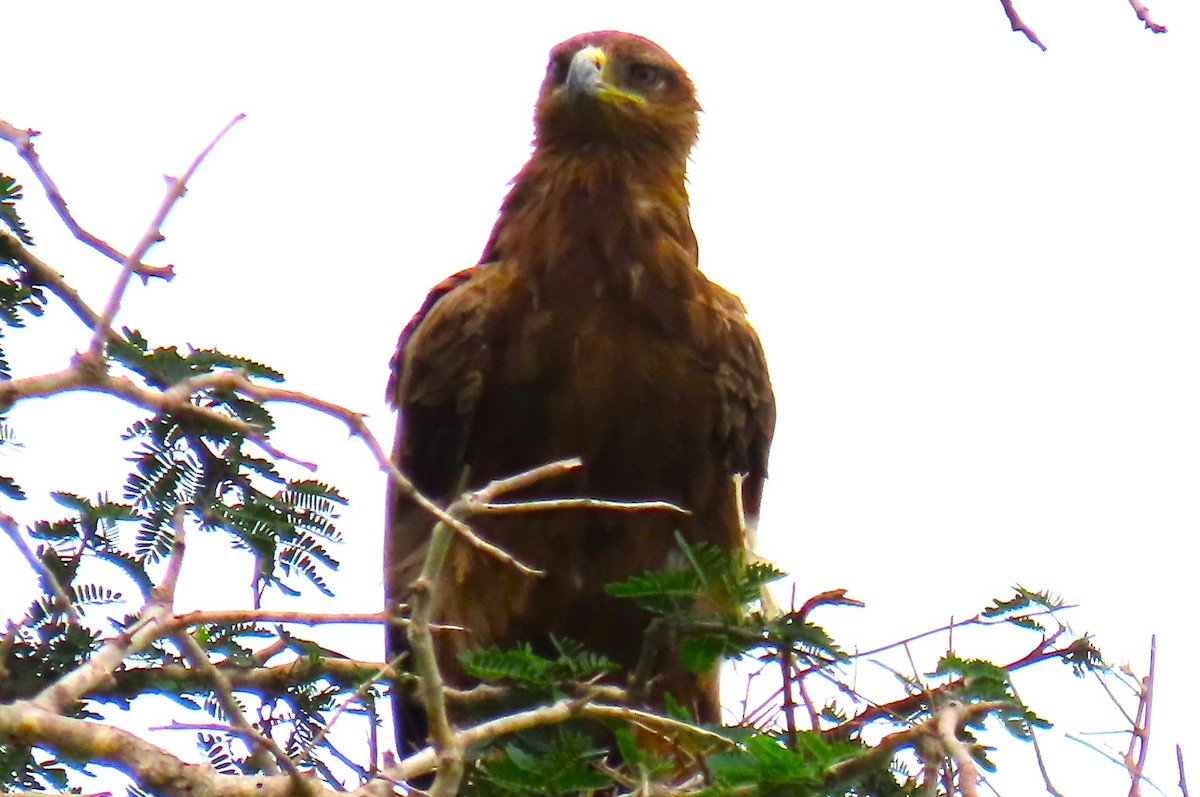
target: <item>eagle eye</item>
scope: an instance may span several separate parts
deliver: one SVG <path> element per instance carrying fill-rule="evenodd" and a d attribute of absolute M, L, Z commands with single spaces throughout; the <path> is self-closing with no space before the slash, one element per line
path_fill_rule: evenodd
<path fill-rule="evenodd" d="M 644 62 L 635 61 L 628 64 L 625 71 L 625 79 L 628 86 L 643 91 L 650 91 L 660 88 L 665 84 L 667 77 L 666 70 L 658 66 Z"/>

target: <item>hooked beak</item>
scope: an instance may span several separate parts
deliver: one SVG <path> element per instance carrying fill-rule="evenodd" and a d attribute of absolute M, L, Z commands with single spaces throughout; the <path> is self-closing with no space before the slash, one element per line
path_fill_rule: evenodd
<path fill-rule="evenodd" d="M 603 50 L 594 46 L 587 46 L 578 51 L 573 58 L 570 65 L 566 81 L 566 85 L 568 97 L 573 101 L 583 96 L 596 94 L 602 82 L 602 77 L 607 58 Z"/>

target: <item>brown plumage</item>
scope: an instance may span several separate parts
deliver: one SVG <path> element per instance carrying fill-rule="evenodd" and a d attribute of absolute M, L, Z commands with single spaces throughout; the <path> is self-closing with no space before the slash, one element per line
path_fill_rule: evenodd
<path fill-rule="evenodd" d="M 475 531 L 546 574 L 532 578 L 457 541 L 442 575 L 435 620 L 467 628 L 466 634 L 437 634 L 440 667 L 449 684 L 467 686 L 455 654 L 464 647 L 526 643 L 550 653 L 549 636 L 572 638 L 632 668 L 650 617 L 630 603 L 608 597 L 603 585 L 671 562 L 678 552 L 673 533 L 731 550 L 744 544 L 733 475 L 743 473 L 741 506 L 749 517 L 758 511 L 774 422 L 774 402 L 762 349 L 738 299 L 700 274 L 685 185 L 686 160 L 697 135 L 698 104 L 690 78 L 664 50 L 640 36 L 608 31 L 580 35 L 554 47 L 535 111 L 535 151 L 512 185 L 478 266 L 451 276 L 435 287 L 401 334 L 388 396 L 401 411 L 394 457 L 420 490 L 438 500 L 550 461 L 578 455 L 585 467 L 510 498 L 549 495 L 671 501 L 692 514 L 575 510 L 475 519 Z M 433 521 L 395 490 L 390 495 L 384 582 L 389 602 L 403 602 L 420 566 Z M 697 678 L 663 655 L 651 699 L 668 691 L 703 722 L 719 720 L 715 673 Z M 388 637 L 391 655 L 406 647 L 402 630 Z"/>

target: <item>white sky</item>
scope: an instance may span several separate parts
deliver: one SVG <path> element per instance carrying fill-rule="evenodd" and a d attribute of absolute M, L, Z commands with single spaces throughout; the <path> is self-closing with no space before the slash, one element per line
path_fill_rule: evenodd
<path fill-rule="evenodd" d="M 1157 37 L 1142 29 L 1125 0 L 1022 0 L 1017 9 L 1051 49 L 1043 53 L 1009 29 L 998 0 L 838 0 L 824 3 L 342 4 L 25 4 L 4 9 L 8 63 L 0 119 L 44 131 L 37 146 L 80 222 L 121 249 L 132 248 L 162 197 L 161 173 L 177 174 L 234 113 L 249 114 L 203 166 L 149 260 L 177 264 L 176 281 L 133 286 L 118 322 L 138 327 L 155 343 L 221 347 L 281 367 L 294 387 L 368 412 L 381 439 L 392 436 L 382 394 L 395 336 L 433 282 L 477 259 L 508 181 L 527 157 L 532 106 L 550 45 L 581 31 L 615 27 L 655 38 L 691 72 L 706 110 L 689 180 L 705 273 L 743 297 L 766 346 L 780 404 L 762 531 L 763 551 L 797 576 L 799 596 L 844 586 L 869 607 L 818 614 L 844 645 L 868 647 L 970 615 L 1014 584 L 1051 589 L 1082 606 L 1069 616 L 1075 631 L 1092 631 L 1107 656 L 1145 671 L 1150 634 L 1158 634 L 1159 662 L 1150 770 L 1167 793 L 1175 793 L 1174 743 L 1197 763 L 1188 666 L 1200 656 L 1192 621 L 1200 467 L 1200 270 L 1200 128 L 1195 87 L 1200 71 L 1200 11 L 1183 0 L 1155 0 L 1150 9 L 1172 32 Z M 48 489 L 119 493 L 124 454 L 117 435 L 136 414 L 105 398 L 78 396 L 21 404 L 10 417 L 26 448 L 0 462 L 35 498 L 3 509 L 25 523 L 60 511 L 43 498 Z M 378 606 L 383 477 L 335 422 L 280 409 L 280 447 L 321 467 L 356 502 L 345 516 L 339 608 L 368 611 Z M 1099 691 L 1049 667 L 1017 681 L 1025 698 L 1054 722 L 1049 768 L 1064 793 L 1124 793 L 1124 773 L 1076 743 L 1052 744 L 1059 733 L 1118 729 L 1122 722 Z M 16 154 L 0 151 L 0 168 L 28 186 L 23 209 L 43 257 L 100 306 L 116 269 L 62 234 Z M 47 321 L 4 342 L 19 374 L 60 369 L 88 337 L 60 305 Z M 185 603 L 219 609 L 247 593 L 249 565 L 187 568 Z M 1039 792 L 1030 747 L 995 733 L 1001 794 Z M 33 577 L 5 553 L 8 592 L 23 605 Z M 347 653 L 377 658 L 379 638 L 360 633 L 341 646 Z M 1024 638 L 1003 649 L 958 649 L 962 655 L 1021 656 Z M 945 639 L 917 652 L 928 670 Z"/>

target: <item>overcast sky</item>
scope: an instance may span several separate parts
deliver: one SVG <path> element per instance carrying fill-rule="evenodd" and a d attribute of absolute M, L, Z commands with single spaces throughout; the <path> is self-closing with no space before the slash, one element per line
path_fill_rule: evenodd
<path fill-rule="evenodd" d="M 1015 583 L 1053 590 L 1081 607 L 1068 616 L 1076 632 L 1090 631 L 1109 658 L 1145 672 L 1150 634 L 1158 634 L 1159 667 L 1150 764 L 1160 786 L 1175 794 L 1174 743 L 1200 773 L 1190 670 L 1199 655 L 1193 617 L 1200 503 L 1200 313 L 1199 11 L 1185 0 L 1155 0 L 1150 7 L 1169 35 L 1145 32 L 1124 0 L 1018 0 L 1018 10 L 1051 49 L 1043 53 L 1009 28 L 998 0 L 879 0 L 745 4 L 611 3 L 385 4 L 25 4 L 4 9 L 7 61 L 0 119 L 43 131 L 38 148 L 82 224 L 124 250 L 133 247 L 161 199 L 163 173 L 177 174 L 234 114 L 248 114 L 204 164 L 149 260 L 176 263 L 177 279 L 132 287 L 117 323 L 138 327 L 156 344 L 215 346 L 281 367 L 293 387 L 368 412 L 377 435 L 390 440 L 393 421 L 381 399 L 396 335 L 432 283 L 478 259 L 507 183 L 528 156 L 532 107 L 550 45 L 582 31 L 614 27 L 654 38 L 691 72 L 705 110 L 689 179 L 703 270 L 744 299 L 766 348 L 780 406 L 761 532 L 763 551 L 796 576 L 799 597 L 842 586 L 868 606 L 819 614 L 846 647 L 868 647 L 973 614 Z M 25 524 L 48 514 L 47 490 L 119 494 L 125 463 L 117 435 L 138 414 L 106 398 L 70 396 L 18 405 L 10 418 L 25 447 L 1 463 L 34 497 L 2 508 Z M 367 611 L 378 607 L 383 478 L 337 422 L 281 409 L 280 447 L 312 461 L 349 496 L 338 607 Z M 1116 730 L 1122 721 L 1096 687 L 1071 681 L 1056 664 L 1017 681 L 1024 698 L 1055 722 L 1048 767 L 1064 793 L 1124 793 L 1122 771 L 1076 743 L 1052 744 L 1064 732 Z M 23 209 L 44 257 L 99 306 L 117 270 L 63 234 L 14 153 L 0 151 L 0 168 L 28 186 Z M 88 336 L 60 305 L 45 322 L 4 342 L 19 375 L 61 369 Z M 185 567 L 184 604 L 217 608 L 249 590 L 250 563 L 242 567 Z M 1030 747 L 995 733 L 1001 794 L 1036 794 L 1039 785 Z M 4 553 L 10 595 L 32 589 L 33 578 Z M 1016 659 L 1032 639 L 957 652 Z M 379 637 L 360 633 L 342 646 L 349 654 L 378 658 Z M 928 670 L 947 640 L 917 651 Z"/>

